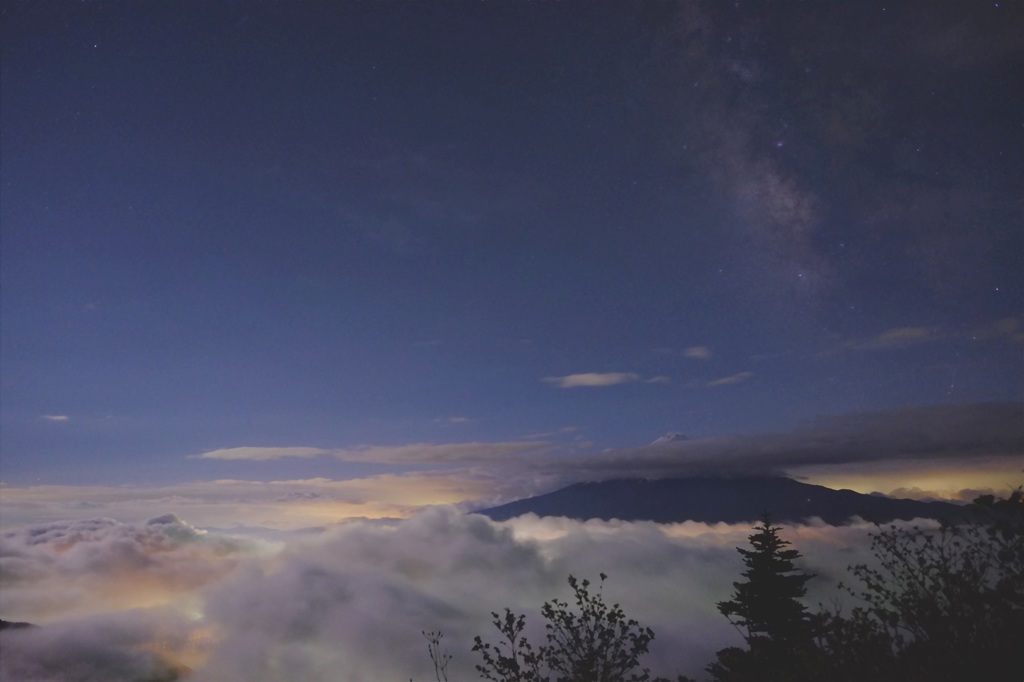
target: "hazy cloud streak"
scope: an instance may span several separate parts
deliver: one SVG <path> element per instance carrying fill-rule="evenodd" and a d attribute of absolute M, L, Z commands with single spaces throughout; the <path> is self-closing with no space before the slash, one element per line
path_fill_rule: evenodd
<path fill-rule="evenodd" d="M 707 386 L 711 387 L 715 387 L 740 383 L 753 377 L 753 373 L 749 371 L 744 371 L 708 382 Z"/>
<path fill-rule="evenodd" d="M 585 387 L 591 388 L 596 387 L 603 387 L 636 382 L 642 377 L 635 373 L 621 373 L 611 372 L 609 373 L 583 373 L 560 376 L 547 377 L 542 380 L 563 389 Z"/>
<path fill-rule="evenodd" d="M 528 452 L 540 452 L 548 445 L 544 441 L 513 441 L 511 442 L 476 442 L 441 444 L 420 443 L 396 446 L 362 446 L 338 449 L 331 452 L 339 459 L 350 462 L 370 462 L 384 464 L 407 465 L 411 464 L 428 465 L 459 463 L 501 463 L 509 458 L 518 456 Z"/>
<path fill-rule="evenodd" d="M 199 459 L 267 461 L 291 457 L 308 458 L 331 455 L 342 461 L 351 462 L 402 465 L 427 465 L 475 462 L 485 463 L 510 457 L 529 451 L 540 451 L 546 446 L 547 442 L 529 441 L 509 442 L 473 442 L 440 444 L 420 443 L 392 446 L 362 445 L 344 448 L 329 449 L 310 447 L 241 447 L 220 449 L 189 457 Z"/>
<path fill-rule="evenodd" d="M 331 454 L 332 450 L 310 447 L 244 447 L 239 447 L 219 449 L 189 456 L 189 458 L 202 459 L 237 460 L 266 461 L 292 457 L 299 458 L 311 458 Z"/>
<path fill-rule="evenodd" d="M 860 349 L 871 350 L 904 347 L 934 339 L 934 330 L 928 327 L 900 327 L 886 330 L 874 337 L 865 340 L 853 342 L 852 347 Z"/>

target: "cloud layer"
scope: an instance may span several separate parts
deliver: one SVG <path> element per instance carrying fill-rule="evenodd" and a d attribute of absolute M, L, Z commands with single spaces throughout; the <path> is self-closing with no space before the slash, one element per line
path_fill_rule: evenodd
<path fill-rule="evenodd" d="M 138 595 L 149 589 L 148 609 L 127 611 L 125 603 L 107 602 L 108 612 L 77 619 L 73 598 L 64 614 L 38 602 L 16 612 L 26 620 L 50 619 L 42 629 L 4 633 L 3 679 L 21 679 L 31 671 L 46 680 L 47 663 L 56 649 L 82 673 L 66 678 L 85 681 L 129 679 L 122 670 L 144 671 L 186 665 L 196 670 L 192 680 L 320 680 L 433 679 L 420 630 L 442 630 L 453 660 L 451 679 L 473 679 L 475 658 L 469 650 L 474 634 L 491 637 L 490 612 L 507 607 L 528 614 L 532 639 L 544 638 L 538 611 L 543 601 L 568 597 L 567 575 L 595 578 L 600 571 L 610 575 L 604 594 L 658 634 L 647 663 L 656 674 L 698 673 L 717 648 L 738 642 L 736 631 L 715 611 L 715 601 L 727 597 L 742 564 L 733 547 L 744 544 L 750 528 L 726 525 L 583 522 L 528 516 L 501 524 L 448 507 L 432 507 L 404 521 L 357 521 L 317 535 L 292 536 L 279 552 L 245 551 L 245 541 L 212 533 L 203 536 L 182 521 L 163 516 L 138 526 L 97 519 L 76 524 L 27 527 L 4 536 L 20 557 L 21 580 L 5 584 L 5 598 L 26 605 L 34 602 L 23 593 L 49 591 L 56 605 L 85 585 L 105 594 L 120 586 L 134 586 Z M 860 555 L 868 528 L 809 525 L 784 531 L 806 556 L 805 569 L 821 576 L 813 585 L 811 599 L 830 594 L 845 565 Z M 196 543 L 222 548 L 224 565 L 218 570 L 206 551 L 183 556 L 184 548 Z M 70 537 L 76 554 L 92 557 L 90 562 L 67 556 Z M 190 598 L 184 599 L 177 587 L 188 586 Z M 124 539 L 138 551 L 122 550 Z M 152 582 L 152 574 L 172 577 Z"/>
<path fill-rule="evenodd" d="M 1004 457 L 1019 466 L 1019 456 L 1024 453 L 1024 405 L 1017 403 L 1003 404 L 949 405 L 909 408 L 887 412 L 869 412 L 818 418 L 789 432 L 685 440 L 659 446 L 625 449 L 560 460 L 556 466 L 568 469 L 575 467 L 580 478 L 592 480 L 626 476 L 661 476 L 709 474 L 793 473 L 807 467 L 847 467 L 854 464 L 901 461 L 916 461 L 957 465 L 969 472 L 972 460 Z"/>
<path fill-rule="evenodd" d="M 188 672 L 189 666 L 181 661 L 195 659 L 189 650 L 195 648 L 189 641 L 195 636 L 193 626 L 176 614 L 167 610 L 156 609 L 148 611 L 130 611 L 49 625 L 43 628 L 4 631 L 0 636 L 3 654 L 0 658 L 0 680 L 42 682 L 155 682 L 179 679 L 179 674 Z"/>

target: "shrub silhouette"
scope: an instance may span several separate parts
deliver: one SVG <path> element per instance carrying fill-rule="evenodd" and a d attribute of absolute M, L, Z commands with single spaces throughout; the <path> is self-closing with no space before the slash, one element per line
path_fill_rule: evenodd
<path fill-rule="evenodd" d="M 483 678 L 497 682 L 648 682 L 651 678 L 648 670 L 640 665 L 639 660 L 646 653 L 654 635 L 652 630 L 627 617 L 618 603 L 608 606 L 603 599 L 603 584 L 607 576 L 602 573 L 600 586 L 596 592 L 591 592 L 591 582 L 569 576 L 568 582 L 574 593 L 575 609 L 566 602 L 555 599 L 543 605 L 541 612 L 546 622 L 546 644 L 533 647 L 523 634 L 526 616 L 513 614 L 507 607 L 502 615 L 493 612 L 494 624 L 502 638 L 497 644 L 490 644 L 477 635 L 473 651 L 479 653 L 484 661 L 475 667 Z"/>
<path fill-rule="evenodd" d="M 982 679 L 992 682 L 1020 682 L 1024 677 L 1024 543 L 1024 500 L 1019 489 L 1002 501 L 989 496 L 976 499 L 978 510 L 987 514 L 977 524 L 957 526 L 944 525 L 936 530 L 890 526 L 872 535 L 872 548 L 878 567 L 861 564 L 850 568 L 861 587 L 839 586 L 862 602 L 848 617 L 836 612 L 822 612 L 818 625 L 819 643 L 832 680 L 864 679 L 937 682 Z"/>

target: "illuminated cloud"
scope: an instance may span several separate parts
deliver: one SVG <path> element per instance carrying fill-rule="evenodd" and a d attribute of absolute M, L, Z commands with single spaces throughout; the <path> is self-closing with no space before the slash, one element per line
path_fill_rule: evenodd
<path fill-rule="evenodd" d="M 834 465 L 825 464 L 802 467 L 797 471 L 801 480 L 837 489 L 849 489 L 864 493 L 880 492 L 891 497 L 928 500 L 936 499 L 970 502 L 983 493 L 1006 497 L 1018 486 L 1024 483 L 1024 465 L 1019 454 L 977 456 L 970 459 L 968 463 L 946 460 L 897 459 L 867 462 L 853 462 Z"/>
<path fill-rule="evenodd" d="M 636 382 L 642 378 L 636 373 L 584 373 L 553 377 L 547 377 L 542 380 L 561 388 L 594 387 L 603 387 Z"/>
<path fill-rule="evenodd" d="M 199 459 L 239 460 L 267 461 L 285 458 L 308 458 L 331 454 L 332 450 L 310 447 L 236 447 L 213 450 L 189 457 Z"/>
<path fill-rule="evenodd" d="M 3 654 L 0 658 L 0 679 L 40 682 L 129 682 L 184 679 L 190 668 L 180 661 L 190 659 L 187 655 L 197 630 L 194 624 L 173 611 L 151 609 L 124 612 L 35 628 L 3 631 Z M 56 586 L 63 594 L 70 591 Z"/>
<path fill-rule="evenodd" d="M 70 420 L 70 417 L 66 415 L 42 415 L 41 418 L 47 421 L 54 422 L 66 422 Z"/>
<path fill-rule="evenodd" d="M 685 357 L 697 360 L 706 360 L 711 358 L 712 354 L 709 348 L 705 346 L 693 346 L 684 349 L 683 353 Z"/>
<path fill-rule="evenodd" d="M 672 383 L 670 378 L 666 376 L 656 376 L 646 379 L 644 383 L 651 384 L 668 384 Z"/>
<path fill-rule="evenodd" d="M 198 682 L 229 680 L 282 679 L 325 682 L 343 679 L 431 679 L 432 671 L 421 630 L 443 630 L 445 644 L 454 655 L 448 678 L 471 679 L 476 658 L 468 650 L 474 636 L 494 637 L 490 613 L 506 607 L 527 615 L 538 640 L 544 638 L 537 609 L 545 600 L 568 598 L 567 575 L 593 579 L 606 572 L 605 597 L 658 634 L 644 663 L 658 676 L 698 675 L 718 649 L 742 642 L 736 630 L 716 611 L 715 602 L 727 597 L 743 566 L 734 548 L 746 544 L 749 525 L 585 521 L 527 516 L 501 523 L 446 507 L 433 507 L 403 521 L 355 521 L 318 534 L 291 537 L 275 551 L 250 554 L 224 574 L 207 573 L 208 557 L 199 552 L 192 560 L 179 553 L 192 542 L 236 548 L 238 540 L 215 532 L 198 537 L 183 527 L 181 539 L 161 530 L 166 551 L 150 553 L 151 563 L 123 560 L 118 535 L 134 545 L 147 526 L 121 527 L 106 519 L 81 524 L 74 551 L 92 557 L 94 564 L 66 559 L 57 549 L 73 527 L 35 526 L 18 530 L 19 548 L 31 547 L 32 536 L 47 538 L 39 543 L 62 570 L 43 565 L 36 581 L 5 584 L 4 599 L 25 602 L 23 591 L 48 592 L 53 603 L 76 602 L 83 584 L 99 592 L 113 595 L 124 584 L 150 590 L 149 609 L 63 620 L 4 639 L 3 679 L 68 679 L 55 668 L 53 651 L 98 667 L 88 681 L 127 679 L 122 671 L 144 674 L 185 662 L 195 671 L 188 679 Z M 785 528 L 781 534 L 803 553 L 802 568 L 819 576 L 809 584 L 808 605 L 835 595 L 835 583 L 847 576 L 845 566 L 866 558 L 868 523 L 836 528 L 815 523 Z M 169 592 L 146 580 L 157 567 L 174 575 L 199 576 L 187 593 Z M 115 573 L 98 570 L 111 565 L 124 566 Z M 27 609 L 25 620 L 43 620 Z"/>
<path fill-rule="evenodd" d="M 604 594 L 658 633 L 657 645 L 646 663 L 661 674 L 700 670 L 720 642 L 732 642 L 736 632 L 715 611 L 714 598 L 729 591 L 732 564 L 739 564 L 732 542 L 743 542 L 749 529 L 690 528 L 690 534 L 666 532 L 654 524 L 606 524 L 530 518 L 499 524 L 475 515 L 461 515 L 436 507 L 398 524 L 354 523 L 285 551 L 274 560 L 274 570 L 239 576 L 210 593 L 205 618 L 224 634 L 218 648 L 197 675 L 196 680 L 253 679 L 256 671 L 279 668 L 287 662 L 301 660 L 303 680 L 370 679 L 429 679 L 431 673 L 420 630 L 441 630 L 454 656 L 449 679 L 472 679 L 475 657 L 467 651 L 474 635 L 493 636 L 489 613 L 504 608 L 530 612 L 535 625 L 541 624 L 536 610 L 546 599 L 568 597 L 565 579 L 570 573 L 595 579 L 601 570 L 611 576 Z"/>
<path fill-rule="evenodd" d="M 0 532 L 0 563 L 4 586 L 0 593 L 0 611 L 6 619 L 44 623 L 55 619 L 143 607 L 154 603 L 189 598 L 193 591 L 226 575 L 236 568 L 241 557 L 256 550 L 251 543 L 208 534 L 169 513 L 140 524 L 124 524 L 109 518 L 94 518 L 54 522 Z M 66 583 L 73 588 L 54 591 L 59 583 Z"/>
<path fill-rule="evenodd" d="M 536 475 L 462 469 L 455 471 L 427 471 L 379 475 L 345 480 L 321 478 L 273 481 L 220 480 L 154 487 L 50 485 L 0 488 L 0 527 L 7 528 L 33 523 L 93 518 L 99 515 L 142 524 L 153 515 L 153 509 L 167 509 L 201 527 L 247 526 L 279 530 L 289 530 L 330 525 L 354 518 L 406 517 L 427 505 L 479 502 L 482 507 L 546 491 Z"/>
<path fill-rule="evenodd" d="M 753 373 L 749 371 L 744 371 L 735 374 L 708 382 L 707 386 L 715 387 L 740 383 L 753 377 Z"/>

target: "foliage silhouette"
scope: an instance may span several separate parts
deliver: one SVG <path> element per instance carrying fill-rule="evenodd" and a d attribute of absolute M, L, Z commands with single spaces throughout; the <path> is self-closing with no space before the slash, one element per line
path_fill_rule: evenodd
<path fill-rule="evenodd" d="M 541 612 L 546 622 L 546 644 L 534 648 L 524 635 L 525 615 L 516 615 L 506 608 L 503 616 L 493 612 L 494 624 L 502 638 L 498 644 L 490 644 L 478 636 L 472 649 L 484 659 L 476 668 L 483 678 L 495 682 L 645 682 L 651 681 L 649 670 L 640 665 L 639 660 L 646 652 L 655 635 L 650 628 L 640 626 L 636 620 L 627 618 L 619 604 L 607 605 L 603 598 L 603 584 L 607 576 L 602 573 L 600 586 L 596 592 L 591 592 L 591 582 L 569 576 L 568 582 L 574 593 L 575 609 L 566 602 L 555 599 L 543 605 Z"/>
<path fill-rule="evenodd" d="M 1024 499 L 1019 489 L 1003 501 L 987 495 L 976 500 L 978 510 L 985 513 L 981 523 L 957 526 L 944 525 L 935 531 L 891 526 L 872 535 L 872 548 L 878 566 L 857 565 L 849 569 L 860 582 L 860 588 L 840 585 L 841 589 L 859 599 L 862 604 L 845 617 L 837 611 L 819 614 L 818 642 L 832 679 L 923 680 L 952 682 L 979 678 L 992 682 L 1020 682 L 1024 677 L 1024 544 Z"/>

